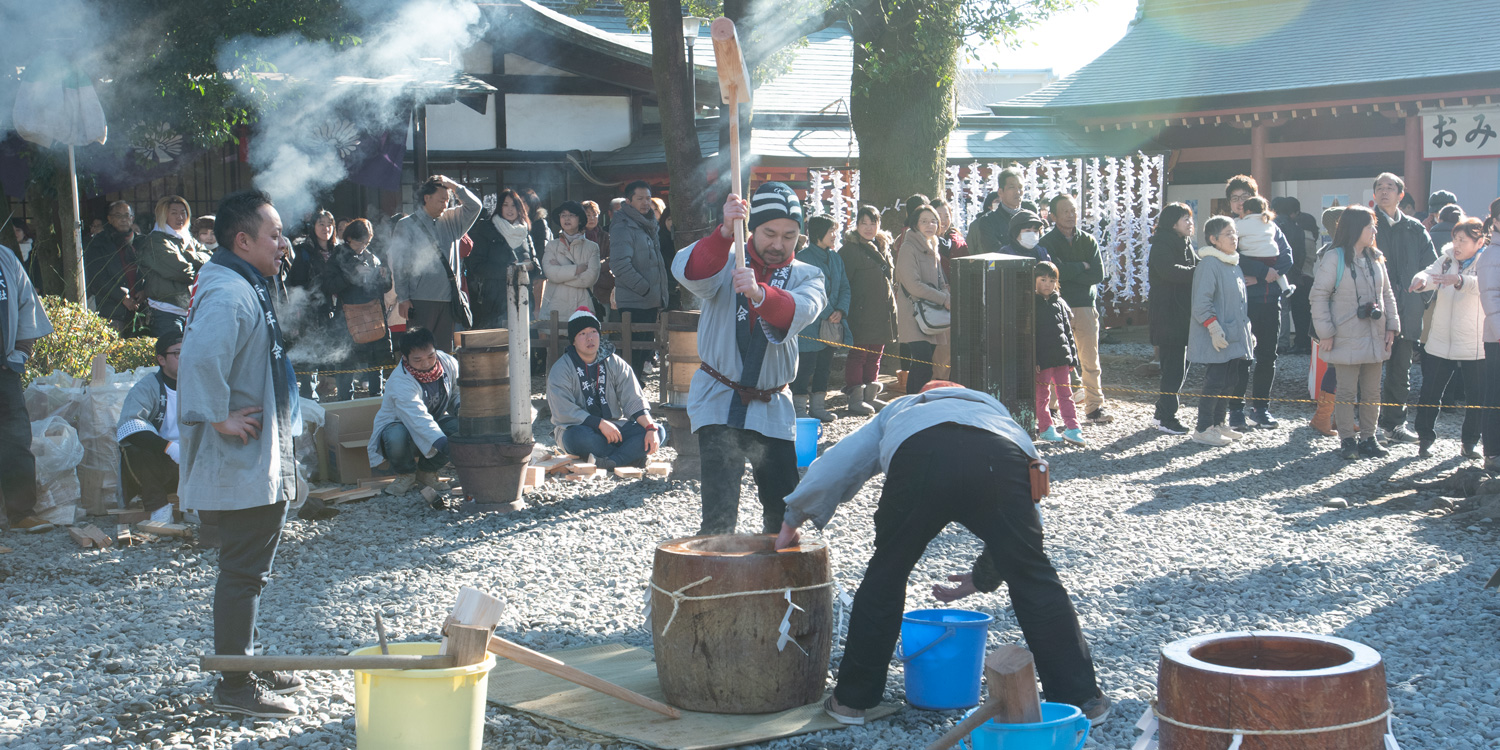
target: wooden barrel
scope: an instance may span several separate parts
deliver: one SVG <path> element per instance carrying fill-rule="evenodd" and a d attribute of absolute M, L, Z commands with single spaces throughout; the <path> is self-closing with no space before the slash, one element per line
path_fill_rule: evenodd
<path fill-rule="evenodd" d="M 1309 730 L 1353 724 L 1380 717 L 1389 707 L 1383 661 L 1376 650 L 1353 641 L 1314 634 L 1270 632 L 1236 632 L 1203 635 L 1174 642 L 1162 649 L 1158 681 L 1159 742 L 1161 750 L 1222 750 L 1230 744 L 1233 735 L 1177 726 L 1173 721 L 1197 727 L 1246 730 Z M 1382 719 L 1348 729 L 1293 735 L 1244 735 L 1242 750 L 1381 750 L 1388 723 Z"/>
<path fill-rule="evenodd" d="M 697 332 L 700 313 L 696 311 L 670 311 L 666 313 L 667 337 L 666 371 L 663 376 L 662 398 L 668 405 L 685 406 L 692 378 L 701 363 L 698 349 Z"/>
<path fill-rule="evenodd" d="M 806 542 L 794 551 L 777 553 L 772 536 L 729 535 L 680 538 L 661 544 L 655 554 L 651 603 L 653 642 L 659 680 L 667 702 L 686 710 L 734 714 L 773 713 L 822 700 L 830 655 L 834 625 L 831 568 L 827 544 Z M 803 609 L 790 615 L 791 634 L 796 641 L 778 652 L 779 626 L 787 610 L 785 588 L 816 587 L 791 593 L 791 601 Z M 678 591 L 706 577 L 711 579 L 681 592 L 686 598 L 768 591 L 772 592 L 707 600 L 684 599 L 674 610 L 674 598 L 665 592 Z"/>
<path fill-rule="evenodd" d="M 460 416 L 475 418 L 503 416 L 509 416 L 510 380 L 506 377 L 481 380 L 461 377 L 458 382 L 461 398 L 459 409 Z"/>
<path fill-rule="evenodd" d="M 471 380 L 491 380 L 508 377 L 508 366 L 509 352 L 506 346 L 490 346 L 488 347 L 461 347 L 454 352 L 459 363 L 459 377 Z"/>

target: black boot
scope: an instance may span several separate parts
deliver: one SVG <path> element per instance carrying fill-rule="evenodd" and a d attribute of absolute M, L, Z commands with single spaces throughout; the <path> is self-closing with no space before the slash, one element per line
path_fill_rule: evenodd
<path fill-rule="evenodd" d="M 1390 455 L 1388 451 L 1380 447 L 1373 437 L 1365 440 L 1359 446 L 1358 452 L 1360 456 L 1370 458 L 1381 458 Z"/>
<path fill-rule="evenodd" d="M 1339 454 L 1344 460 L 1354 460 L 1359 458 L 1359 449 L 1355 438 L 1350 437 L 1342 438 Z"/>

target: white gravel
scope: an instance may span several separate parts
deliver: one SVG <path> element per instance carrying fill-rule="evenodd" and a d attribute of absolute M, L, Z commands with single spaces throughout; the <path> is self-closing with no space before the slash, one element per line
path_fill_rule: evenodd
<path fill-rule="evenodd" d="M 1127 748 L 1137 735 L 1132 723 L 1153 695 L 1158 648 L 1171 641 L 1201 633 L 1249 628 L 1322 632 L 1366 643 L 1384 654 L 1399 741 L 1408 748 L 1500 748 L 1500 598 L 1480 586 L 1500 563 L 1496 523 L 1448 520 L 1449 504 L 1434 493 L 1404 490 L 1409 480 L 1439 477 L 1457 466 L 1457 417 L 1443 416 L 1436 458 L 1416 459 L 1414 446 L 1396 447 L 1388 460 L 1345 462 L 1330 454 L 1335 442 L 1306 428 L 1307 405 L 1281 405 L 1282 428 L 1253 432 L 1239 447 L 1211 449 L 1152 431 L 1146 396 L 1137 403 L 1113 400 L 1114 425 L 1084 429 L 1090 449 L 1052 448 L 1054 495 L 1044 505 L 1049 552 L 1072 593 L 1104 686 L 1117 702 L 1116 715 L 1095 735 L 1098 747 Z M 479 585 L 510 600 L 501 633 L 542 651 L 614 641 L 650 647 L 639 611 L 656 543 L 692 533 L 699 523 L 696 483 L 650 479 L 548 486 L 521 514 L 464 518 L 427 509 L 415 498 L 382 497 L 349 505 L 332 522 L 290 522 L 261 611 L 261 642 L 273 653 L 337 653 L 374 643 L 373 611 L 382 611 L 393 640 L 430 640 L 460 586 Z M 128 747 L 341 748 L 354 746 L 351 674 L 307 673 L 312 690 L 298 697 L 303 716 L 280 723 L 221 718 L 204 707 L 213 679 L 195 670 L 196 656 L 211 648 L 210 606 L 217 556 L 171 541 L 136 548 L 84 551 L 56 532 L 40 536 L 4 535 L 0 574 L 0 745 L 12 748 Z M 888 721 L 758 745 L 764 748 L 913 748 L 932 740 L 959 715 L 906 709 Z M 877 479 L 829 527 L 838 578 L 852 593 L 870 553 Z M 911 580 L 908 608 L 933 607 L 930 584 L 967 567 L 979 543 L 954 526 L 931 546 Z M 491 707 L 486 748 L 622 748 L 569 738 Z M 1106 385 L 1154 388 L 1135 373 L 1145 351 L 1138 343 L 1105 346 Z M 996 615 L 990 645 L 1021 640 L 1004 590 L 960 603 Z M 1306 357 L 1286 357 L 1277 395 L 1305 399 Z M 861 423 L 844 417 L 824 433 L 836 439 Z M 893 668 L 887 700 L 903 699 L 901 671 Z M 741 526 L 760 514 L 747 489 Z M 550 443 L 550 425 L 542 420 L 536 433 Z"/>

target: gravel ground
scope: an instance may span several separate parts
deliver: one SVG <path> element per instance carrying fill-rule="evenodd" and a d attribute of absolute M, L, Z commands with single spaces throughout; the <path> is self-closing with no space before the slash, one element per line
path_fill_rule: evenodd
<path fill-rule="evenodd" d="M 1158 648 L 1194 634 L 1250 628 L 1325 633 L 1367 643 L 1384 654 L 1399 740 L 1408 748 L 1500 748 L 1500 599 L 1480 586 L 1500 562 L 1495 522 L 1448 519 L 1450 501 L 1406 486 L 1458 468 L 1456 417 L 1444 416 L 1435 458 L 1417 459 L 1414 446 L 1398 446 L 1387 460 L 1344 462 L 1329 453 L 1336 442 L 1306 428 L 1307 404 L 1281 405 L 1281 429 L 1255 431 L 1238 447 L 1210 449 L 1152 431 L 1148 397 L 1111 401 L 1115 424 L 1087 429 L 1088 449 L 1052 448 L 1053 496 L 1043 504 L 1050 553 L 1073 596 L 1104 687 L 1117 700 L 1116 714 L 1095 736 L 1098 747 L 1129 748 L 1135 719 L 1153 696 Z M 549 484 L 526 511 L 507 516 L 463 517 L 426 508 L 414 497 L 382 497 L 348 505 L 329 523 L 290 522 L 261 611 L 261 641 L 271 653 L 337 653 L 374 643 L 373 611 L 382 611 L 393 640 L 430 640 L 461 585 L 479 585 L 510 600 L 500 633 L 542 651 L 614 641 L 650 647 L 639 610 L 656 543 L 697 529 L 697 483 L 652 478 L 627 483 L 613 478 L 585 486 Z M 16 549 L 0 557 L 0 745 L 16 748 L 123 747 L 345 748 L 354 746 L 353 689 L 350 673 L 309 673 L 310 691 L 297 698 L 304 715 L 281 723 L 221 718 L 204 707 L 212 678 L 195 670 L 196 655 L 211 648 L 210 605 L 217 556 L 174 541 L 127 549 L 80 551 L 61 531 L 39 536 L 5 535 L 0 542 Z M 907 709 L 887 721 L 755 746 L 780 749 L 919 748 L 959 715 Z M 876 479 L 829 526 L 837 579 L 852 592 L 871 550 Z M 911 581 L 908 608 L 934 607 L 929 584 L 966 568 L 978 550 L 977 539 L 952 526 L 927 552 Z M 486 748 L 601 749 L 491 707 Z M 1150 389 L 1155 381 L 1138 373 L 1150 347 L 1126 342 L 1104 347 L 1106 385 Z M 1021 639 L 1004 590 L 961 603 L 993 615 L 990 646 Z M 1287 357 L 1276 395 L 1305 399 L 1306 357 Z M 862 424 L 845 416 L 824 433 L 834 440 Z M 901 671 L 893 668 L 887 700 L 902 701 Z M 741 527 L 759 514 L 747 491 Z M 550 443 L 550 424 L 540 420 L 536 432 Z M 1331 498 L 1344 498 L 1349 508 L 1324 507 Z"/>

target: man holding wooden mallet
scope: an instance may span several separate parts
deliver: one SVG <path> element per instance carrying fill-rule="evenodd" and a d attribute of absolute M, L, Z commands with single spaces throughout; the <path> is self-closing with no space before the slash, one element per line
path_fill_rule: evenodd
<path fill-rule="evenodd" d="M 253 652 L 259 597 L 268 579 L 289 505 L 298 490 L 292 437 L 300 430 L 299 398 L 294 372 L 286 351 L 273 302 L 271 278 L 276 276 L 283 258 L 282 222 L 266 193 L 254 190 L 230 194 L 218 206 L 215 231 L 222 245 L 199 272 L 186 325 L 178 373 L 181 438 L 179 495 L 184 509 L 219 512 L 221 544 L 214 608 L 215 654 L 249 655 Z M 296 716 L 297 708 L 281 695 L 301 689 L 303 681 L 288 672 L 223 672 L 212 702 L 221 711 L 266 718 Z"/>
<path fill-rule="evenodd" d="M 750 205 L 733 193 L 725 200 L 723 225 L 676 255 L 672 271 L 683 287 L 703 301 L 697 339 L 701 368 L 691 379 L 687 408 L 694 433 L 699 437 L 702 465 L 703 516 L 699 534 L 728 534 L 736 531 L 741 479 L 747 459 L 752 467 L 764 511 L 759 533 L 775 533 L 780 527 L 785 508 L 784 499 L 798 484 L 795 438 L 795 414 L 787 385 L 795 378 L 798 359 L 797 333 L 816 318 L 827 304 L 822 273 L 817 267 L 794 260 L 794 251 L 802 230 L 803 210 L 797 195 L 784 183 L 767 182 L 757 190 Z M 747 219 L 750 236 L 744 247 L 749 266 L 734 252 L 733 224 Z"/>

